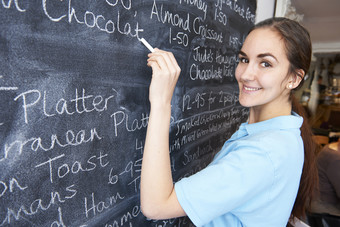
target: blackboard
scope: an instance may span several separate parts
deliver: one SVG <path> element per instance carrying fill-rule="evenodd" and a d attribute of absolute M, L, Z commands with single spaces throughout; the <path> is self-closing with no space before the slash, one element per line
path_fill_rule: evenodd
<path fill-rule="evenodd" d="M 141 214 L 139 199 L 139 189 L 142 155 L 149 112 L 148 89 L 151 77 L 151 70 L 146 64 L 148 50 L 138 39 L 144 37 L 152 46 L 173 52 L 182 68 L 182 72 L 172 100 L 172 112 L 170 134 L 170 149 L 174 181 L 198 171 L 206 166 L 225 141 L 247 117 L 249 111 L 238 104 L 238 87 L 233 73 L 237 64 L 237 53 L 249 29 L 254 23 L 256 2 L 249 0 L 182 0 L 176 1 L 152 0 L 2 0 L 0 4 L 0 216 L 0 226 L 103 226 L 107 227 L 130 226 L 191 226 L 190 220 L 186 218 L 158 221 L 148 220 Z"/>

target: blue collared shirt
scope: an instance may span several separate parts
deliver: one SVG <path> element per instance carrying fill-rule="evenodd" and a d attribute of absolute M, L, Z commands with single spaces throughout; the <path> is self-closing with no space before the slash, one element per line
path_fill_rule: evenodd
<path fill-rule="evenodd" d="M 303 118 L 294 113 L 288 116 L 281 116 L 253 124 L 243 123 L 240 127 L 224 145 L 220 152 L 216 155 L 211 164 L 201 171 L 187 178 L 181 180 L 175 184 L 176 195 L 183 209 L 194 224 L 198 226 L 223 226 L 234 227 L 238 226 L 267 227 L 284 227 L 287 223 L 298 191 L 304 158 L 303 143 L 300 133 Z"/>

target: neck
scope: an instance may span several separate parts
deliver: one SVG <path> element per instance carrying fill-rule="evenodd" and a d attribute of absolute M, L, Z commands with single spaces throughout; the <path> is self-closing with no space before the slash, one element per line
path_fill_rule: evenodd
<path fill-rule="evenodd" d="M 292 106 L 291 102 L 288 101 L 284 103 L 281 103 L 281 105 L 264 105 L 252 107 L 250 109 L 249 119 L 248 123 L 251 124 L 251 123 L 255 123 L 271 119 L 280 116 L 286 116 L 291 115 L 292 110 Z"/>

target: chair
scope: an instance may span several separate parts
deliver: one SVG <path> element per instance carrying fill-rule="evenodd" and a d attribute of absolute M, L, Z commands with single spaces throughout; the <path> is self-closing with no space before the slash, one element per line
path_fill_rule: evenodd
<path fill-rule="evenodd" d="M 312 227 L 340 227 L 340 217 L 328 214 L 309 213 L 307 213 L 307 218 L 308 224 Z"/>
<path fill-rule="evenodd" d="M 340 227 L 340 217 L 338 216 L 331 215 L 329 214 L 325 214 L 324 216 L 323 214 L 322 221 L 325 227 Z"/>
<path fill-rule="evenodd" d="M 299 219 L 295 217 L 294 218 L 292 221 L 290 220 L 288 225 L 286 226 L 289 227 L 311 227 Z"/>
<path fill-rule="evenodd" d="M 328 144 L 329 142 L 329 137 L 321 135 L 314 135 L 313 137 L 316 143 L 322 146 L 324 146 Z"/>
<path fill-rule="evenodd" d="M 307 213 L 307 220 L 308 224 L 312 227 L 324 227 L 323 223 L 322 222 L 322 214 L 312 213 Z"/>
<path fill-rule="evenodd" d="M 332 110 L 330 113 L 329 120 L 328 118 L 328 123 L 331 127 L 332 128 L 338 128 L 339 130 L 340 126 L 340 111 L 338 111 Z"/>

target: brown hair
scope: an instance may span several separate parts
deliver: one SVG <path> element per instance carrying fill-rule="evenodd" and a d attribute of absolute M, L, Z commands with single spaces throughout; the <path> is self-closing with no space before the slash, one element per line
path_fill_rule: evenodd
<path fill-rule="evenodd" d="M 289 73 L 293 73 L 297 76 L 303 77 L 299 75 L 297 70 L 302 69 L 306 74 L 310 66 L 312 49 L 309 32 L 297 22 L 286 18 L 271 18 L 257 24 L 253 29 L 262 28 L 269 28 L 279 33 L 283 40 L 287 57 L 290 63 Z M 303 124 L 300 129 L 304 145 L 304 163 L 298 192 L 291 215 L 291 219 L 295 217 L 298 218 L 305 215 L 306 206 L 310 206 L 311 199 L 314 191 L 318 184 L 318 176 L 316 162 L 316 155 L 317 147 L 313 139 L 313 135 L 310 127 L 308 123 L 307 115 L 303 107 L 297 101 L 292 92 L 291 92 L 290 97 L 292 104 L 292 110 L 294 111 L 304 118 Z M 298 88 L 301 87 L 304 81 L 303 78 Z"/>

